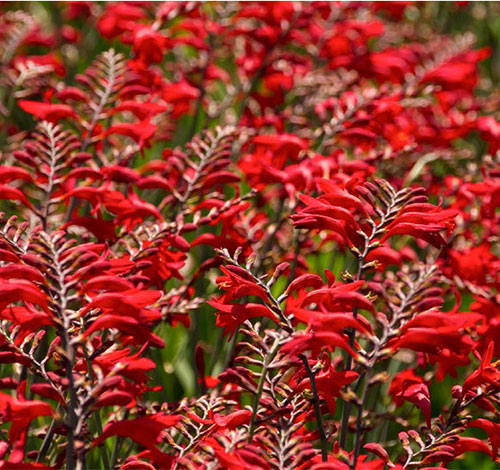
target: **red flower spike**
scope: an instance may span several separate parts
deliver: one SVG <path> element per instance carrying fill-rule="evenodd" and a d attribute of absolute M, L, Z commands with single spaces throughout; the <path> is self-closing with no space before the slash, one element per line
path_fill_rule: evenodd
<path fill-rule="evenodd" d="M 0 11 L 3 86 L 1 112 L 0 223 L 0 362 L 12 377 L 1 377 L 0 414 L 4 438 L 0 445 L 0 469 L 77 468 L 94 461 L 128 470 L 224 468 L 262 470 L 283 466 L 301 470 L 403 470 L 403 466 L 425 469 L 454 467 L 472 451 L 479 466 L 499 452 L 500 262 L 499 250 L 500 190 L 498 94 L 491 84 L 487 49 L 474 50 L 473 35 L 432 34 L 433 10 L 414 19 L 420 7 L 412 3 L 260 2 L 205 7 L 195 2 L 55 3 L 50 15 L 36 15 L 22 4 Z M 468 21 L 471 11 L 460 2 L 438 9 L 447 16 L 460 11 L 464 31 L 482 26 L 481 18 Z M 384 429 L 388 418 L 405 425 L 405 433 L 388 426 L 385 440 L 369 443 L 368 433 L 375 425 Z M 446 405 L 434 398 L 435 382 L 451 384 Z M 495 18 L 495 4 L 480 5 L 484 18 Z M 392 405 L 380 399 L 380 384 L 388 384 Z M 340 396 L 354 406 L 336 410 Z M 420 409 L 405 417 L 406 401 Z M 405 363 L 404 372 L 388 374 L 398 364 Z M 92 424 L 99 413 L 102 433 Z M 72 68 L 67 77 L 61 57 Z M 120 451 L 111 459 L 110 445 Z M 102 46 L 114 48 L 96 55 Z"/>

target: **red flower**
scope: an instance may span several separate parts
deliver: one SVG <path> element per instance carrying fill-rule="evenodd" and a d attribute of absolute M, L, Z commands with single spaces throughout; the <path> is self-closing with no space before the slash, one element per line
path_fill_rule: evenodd
<path fill-rule="evenodd" d="M 469 391 L 477 387 L 485 385 L 493 387 L 500 387 L 500 371 L 495 367 L 491 365 L 494 351 L 494 343 L 490 342 L 482 358 L 477 351 L 473 352 L 480 361 L 479 369 L 476 370 L 465 379 L 462 390 L 462 398 Z"/>
<path fill-rule="evenodd" d="M 11 422 L 8 438 L 10 443 L 14 448 L 9 458 L 9 462 L 18 463 L 22 460 L 24 452 L 24 445 L 28 428 L 31 422 L 36 418 L 43 416 L 52 416 L 54 412 L 51 406 L 47 403 L 39 401 L 34 401 L 19 400 L 9 395 L 0 392 L 0 416 L 4 422 Z"/>
<path fill-rule="evenodd" d="M 318 355 L 324 347 L 332 350 L 338 347 L 342 348 L 352 356 L 357 358 L 358 354 L 349 346 L 347 341 L 342 336 L 337 333 L 331 332 L 316 332 L 312 333 L 295 333 L 290 340 L 281 348 L 281 352 L 293 356 L 300 354 L 308 350 L 314 355 Z"/>
<path fill-rule="evenodd" d="M 56 93 L 57 99 L 63 102 L 70 101 L 81 101 L 86 102 L 88 98 L 84 92 L 78 88 L 70 86 L 67 86 L 62 89 Z"/>
<path fill-rule="evenodd" d="M 136 55 L 136 59 L 146 65 L 150 65 L 152 63 L 157 63 L 162 61 L 164 52 L 167 44 L 167 38 L 150 27 L 142 26 L 137 29 L 134 34 L 133 50 Z"/>
<path fill-rule="evenodd" d="M 485 442 L 477 438 L 472 437 L 456 436 L 456 440 L 448 444 L 454 449 L 453 456 L 455 458 L 467 452 L 472 451 L 479 451 L 484 453 L 491 457 L 493 461 L 497 460 L 495 456 L 492 452 L 488 447 Z"/>
<path fill-rule="evenodd" d="M 146 120 L 166 111 L 168 109 L 165 105 L 157 103 L 149 102 L 141 102 L 134 100 L 125 100 L 116 105 L 111 112 L 113 114 L 126 111 L 131 113 L 135 116 L 142 121 Z"/>
<path fill-rule="evenodd" d="M 38 331 L 45 326 L 53 325 L 54 321 L 48 313 L 33 309 L 33 307 L 29 308 L 22 306 L 10 306 L 0 311 L 0 318 L 13 322 L 19 329 L 18 334 L 14 342 L 17 346 L 21 345 L 25 338 L 29 335 Z"/>
<path fill-rule="evenodd" d="M 488 420 L 483 418 L 479 418 L 468 422 L 466 427 L 476 427 L 482 429 L 488 433 L 488 441 L 492 448 L 492 459 L 496 460 L 500 446 L 500 424 L 494 423 Z"/>
<path fill-rule="evenodd" d="M 159 299 L 162 292 L 133 289 L 117 292 L 99 293 L 85 308 L 81 310 L 80 315 L 84 315 L 91 310 L 98 308 L 103 312 L 89 327 L 82 336 L 84 338 L 89 336 L 96 331 L 108 328 L 115 328 L 128 335 L 134 342 L 142 344 L 148 341 L 153 345 L 157 347 L 164 347 L 164 341 L 152 333 L 150 326 L 152 323 L 161 319 L 161 314 L 158 310 L 144 308 L 149 306 Z"/>
<path fill-rule="evenodd" d="M 138 224 L 144 221 L 145 217 L 153 217 L 159 220 L 162 220 L 162 215 L 154 205 L 139 198 L 131 185 L 126 196 L 122 193 L 118 191 L 105 190 L 99 189 L 95 191 L 91 191 L 90 197 L 94 199 L 96 210 L 101 202 L 109 212 L 116 215 L 115 222 L 116 225 L 124 225 L 130 231 Z M 85 195 L 77 191 L 82 188 L 78 188 L 72 192 L 77 194 L 82 197 Z M 86 188 L 92 190 L 97 188 Z"/>
<path fill-rule="evenodd" d="M 95 446 L 100 444 L 109 437 L 114 436 L 119 436 L 129 438 L 138 443 L 150 451 L 152 456 L 157 460 L 163 462 L 172 462 L 172 457 L 158 450 L 156 446 L 161 442 L 161 434 L 164 429 L 174 426 L 180 421 L 181 416 L 177 415 L 167 415 L 163 413 L 158 413 L 154 415 L 141 417 L 136 419 L 111 422 L 104 427 L 103 432 L 98 438 L 94 440 L 93 445 Z"/>
<path fill-rule="evenodd" d="M 318 186 L 325 193 L 316 199 L 306 195 L 300 197 L 305 206 L 298 214 L 291 216 L 297 228 L 324 229 L 335 232 L 351 247 L 359 245 L 362 240 L 359 233 L 361 223 L 372 209 L 370 205 L 363 201 L 357 196 L 348 192 L 332 181 L 324 180 L 318 180 Z M 394 235 L 399 234 L 410 235 L 416 238 L 424 240 L 438 248 L 445 246 L 446 242 L 440 234 L 443 230 L 448 230 L 453 226 L 451 221 L 458 212 L 454 210 L 444 210 L 429 203 L 413 203 L 402 207 L 398 213 L 394 215 L 394 220 L 385 227 L 378 242 L 382 243 Z M 355 185 L 355 180 L 353 186 L 361 194 L 366 194 L 366 188 Z M 374 230 L 371 226 L 362 229 L 365 233 Z"/>
<path fill-rule="evenodd" d="M 78 119 L 78 118 L 73 108 L 64 104 L 52 104 L 34 101 L 22 100 L 18 102 L 20 108 L 29 113 L 34 115 L 38 119 L 48 121 L 56 124 L 59 120 L 71 117 Z"/>
<path fill-rule="evenodd" d="M 245 453 L 243 449 L 234 451 L 230 453 L 212 437 L 211 437 L 206 440 L 206 442 L 213 450 L 216 458 L 220 467 L 221 468 L 227 470 L 262 470 L 268 466 L 264 467 L 258 464 L 262 462 L 252 462 L 251 460 L 256 460 L 257 458 L 255 454 L 251 454 L 251 457 Z"/>
<path fill-rule="evenodd" d="M 294 291 L 299 291 L 306 288 L 311 287 L 315 288 L 319 288 L 324 285 L 321 277 L 316 274 L 307 273 L 299 276 L 290 283 L 286 290 L 286 293 L 290 293 Z"/>
<path fill-rule="evenodd" d="M 439 207 L 434 206 L 430 204 L 417 203 L 405 206 L 398 214 L 397 219 L 387 227 L 384 236 L 379 240 L 382 243 L 395 234 L 403 234 L 410 235 L 423 240 L 438 248 L 444 247 L 446 243 L 439 233 L 444 230 L 449 229 L 451 223 L 451 219 L 457 215 L 457 211 L 453 210 L 443 210 Z"/>
<path fill-rule="evenodd" d="M 477 127 L 481 134 L 482 139 L 488 142 L 489 146 L 488 150 L 491 154 L 495 154 L 500 148 L 500 123 L 496 121 L 494 117 L 490 116 L 482 116 L 477 119 Z"/>
<path fill-rule="evenodd" d="M 347 284 L 341 284 L 335 285 L 334 283 L 329 287 L 323 287 L 319 289 L 315 289 L 305 294 L 300 303 L 300 307 L 305 307 L 312 304 L 320 304 L 329 312 L 334 312 L 345 311 L 350 309 L 359 308 L 373 313 L 375 310 L 373 304 L 363 295 L 356 291 L 364 284 L 364 281 L 358 281 Z"/>
<path fill-rule="evenodd" d="M 103 220 L 101 215 L 96 218 L 90 217 L 72 217 L 70 221 L 69 221 L 60 228 L 65 229 L 71 226 L 76 226 L 83 227 L 95 236 L 99 242 L 109 241 L 113 242 L 117 239 L 116 230 L 116 225 L 113 221 L 107 220 Z"/>
<path fill-rule="evenodd" d="M 247 296 L 255 296 L 260 298 L 265 301 L 268 301 L 268 296 L 265 290 L 255 282 L 247 271 L 237 266 L 229 265 L 225 267 L 221 265 L 221 270 L 227 275 L 225 276 L 218 277 L 216 281 L 219 287 L 227 292 L 223 296 L 218 299 L 224 302 L 227 302 Z"/>
<path fill-rule="evenodd" d="M 215 298 L 211 301 L 206 302 L 218 310 L 216 323 L 218 327 L 224 328 L 224 335 L 230 334 L 229 340 L 232 337 L 239 325 L 249 319 L 257 317 L 265 317 L 270 319 L 277 323 L 279 321 L 275 314 L 267 307 L 261 304 L 250 303 L 242 304 L 226 304 L 218 302 Z"/>
<path fill-rule="evenodd" d="M 216 428 L 232 430 L 243 424 L 249 424 L 252 414 L 252 412 L 248 410 L 237 410 L 227 415 L 222 415 L 218 413 L 214 414 L 211 409 L 209 412 L 209 419 L 205 419 L 201 418 L 197 415 L 189 413 L 189 417 L 195 421 L 201 424 L 208 425 L 214 425 Z"/>
<path fill-rule="evenodd" d="M 463 280 L 472 282 L 478 285 L 486 285 L 488 282 L 488 278 L 495 276 L 495 271 L 493 263 L 496 261 L 496 257 L 491 253 L 491 247 L 489 243 L 485 243 L 468 249 L 460 250 L 449 250 L 448 254 L 450 258 L 450 269 L 454 275 L 458 276 Z"/>
<path fill-rule="evenodd" d="M 40 306 L 46 311 L 48 308 L 47 300 L 45 294 L 40 289 L 30 282 L 18 280 L 20 281 L 0 281 L 0 310 L 10 304 L 21 300 L 26 302 L 30 302 Z"/>
<path fill-rule="evenodd" d="M 0 184 L 0 199 L 14 201 L 18 201 L 30 208 L 33 208 L 33 206 L 23 193 L 23 192 L 16 188 L 12 187 L 2 184 Z"/>
<path fill-rule="evenodd" d="M 455 354 L 462 354 L 471 350 L 474 342 L 470 337 L 463 334 L 454 326 L 444 326 L 439 328 L 433 327 L 410 328 L 391 344 L 391 348 L 395 350 L 405 348 L 433 354 L 437 354 L 445 348 L 455 352 Z"/>
<path fill-rule="evenodd" d="M 132 29 L 136 26 L 137 22 L 145 16 L 145 14 L 142 9 L 134 5 L 117 3 L 118 4 L 108 4 L 103 16 L 99 20 L 97 26 L 101 35 L 109 39 L 117 36 L 124 32 Z"/>
<path fill-rule="evenodd" d="M 404 401 L 408 401 L 419 407 L 422 411 L 425 417 L 428 427 L 431 427 L 431 407 L 429 391 L 427 386 L 422 378 L 416 375 L 412 369 L 408 369 L 397 374 L 392 381 L 388 392 L 392 395 L 393 399 L 397 406 L 401 406 Z"/>
<path fill-rule="evenodd" d="M 152 360 L 145 357 L 141 357 L 142 351 L 129 355 L 131 349 L 125 348 L 100 355 L 92 361 L 92 365 L 95 365 L 101 369 L 107 376 L 119 364 L 121 364 L 120 373 L 125 377 L 138 384 L 142 383 L 143 384 L 149 380 L 147 373 L 155 368 L 155 364 Z M 87 370 L 87 363 L 82 361 L 82 363 L 78 366 L 83 370 Z"/>
<path fill-rule="evenodd" d="M 192 102 L 198 98 L 199 94 L 199 90 L 190 85 L 187 81 L 181 81 L 181 82 L 169 84 L 164 86 L 162 96 L 165 101 L 173 106 L 172 117 L 176 118 L 189 111 Z"/>
<path fill-rule="evenodd" d="M 297 161 L 299 154 L 308 147 L 308 142 L 292 134 L 276 134 L 274 135 L 261 135 L 254 138 L 252 142 L 255 146 L 255 154 L 260 158 L 264 158 L 264 155 L 268 154 L 272 156 L 273 166 L 279 169 L 283 168 L 288 159 L 292 161 Z"/>
<path fill-rule="evenodd" d="M 146 120 L 135 123 L 119 123 L 112 126 L 105 132 L 105 136 L 113 134 L 120 134 L 129 137 L 135 141 L 139 146 L 141 148 L 150 146 L 150 140 L 154 135 L 158 127 L 158 126 Z"/>
<path fill-rule="evenodd" d="M 472 91 L 476 84 L 478 79 L 477 67 L 477 63 L 487 58 L 490 54 L 489 48 L 484 48 L 476 50 L 470 51 L 458 56 L 454 56 L 452 60 L 441 65 L 427 73 L 423 78 L 421 82 L 433 82 L 439 84 L 445 89 L 464 89 L 468 91 Z"/>
<path fill-rule="evenodd" d="M 474 341 L 462 332 L 466 328 L 475 324 L 481 318 L 474 314 L 459 313 L 453 314 L 440 312 L 431 310 L 418 315 L 402 326 L 400 336 L 392 341 L 387 345 L 394 350 L 405 348 L 432 354 L 438 354 L 446 349 L 453 351 L 454 355 L 467 354 L 471 350 L 474 345 Z"/>
<path fill-rule="evenodd" d="M 0 184 L 8 183 L 15 180 L 23 180 L 28 182 L 32 182 L 33 178 L 30 173 L 26 170 L 22 168 L 13 166 L 0 166 Z"/>
<path fill-rule="evenodd" d="M 343 371 L 337 372 L 328 355 L 324 354 L 323 359 L 325 362 L 320 372 L 315 375 L 315 380 L 318 393 L 326 402 L 331 416 L 335 416 L 336 404 L 335 398 L 340 397 L 340 390 L 346 385 L 350 384 L 360 376 L 356 371 Z M 311 384 L 308 376 L 300 381 L 297 385 L 297 390 L 311 389 Z"/>

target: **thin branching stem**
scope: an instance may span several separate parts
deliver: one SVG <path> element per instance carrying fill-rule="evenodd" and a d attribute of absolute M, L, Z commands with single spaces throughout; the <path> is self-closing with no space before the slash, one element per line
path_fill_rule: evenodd
<path fill-rule="evenodd" d="M 377 224 L 372 220 L 372 229 L 370 235 L 364 235 L 364 243 L 363 250 L 358 252 L 358 269 L 355 281 L 361 280 L 363 276 L 365 259 L 369 253 L 375 246 L 373 242 L 383 231 L 386 225 L 394 214 L 395 209 L 404 199 L 407 193 L 404 189 L 401 193 L 397 193 L 389 186 L 385 187 L 389 194 L 389 201 L 385 201 L 386 207 L 384 211 L 377 211 L 381 217 Z M 346 449 L 349 422 L 352 406 L 351 402 L 344 402 L 342 410 L 341 425 L 339 441 L 341 448 Z M 355 333 L 353 329 L 348 330 L 350 348 L 354 347 Z M 352 366 L 352 357 L 347 353 L 345 368 L 346 371 L 351 370 Z M 355 436 L 354 449 L 358 446 L 361 422 L 356 430 L 357 439 Z M 357 319 L 358 311 L 357 306 L 353 310 L 353 316 Z M 362 412 L 364 404 L 360 407 Z M 358 422 L 362 418 L 357 418 Z"/>
<path fill-rule="evenodd" d="M 360 375 L 353 389 L 357 390 L 364 378 L 364 382 L 358 406 L 356 420 L 356 426 L 354 442 L 354 450 L 353 459 L 350 468 L 355 469 L 361 449 L 362 435 L 362 419 L 368 396 L 368 392 L 370 385 L 370 381 L 378 361 L 380 353 L 383 350 L 395 327 L 400 320 L 408 305 L 413 298 L 428 278 L 426 277 L 433 271 L 431 270 L 422 274 L 413 285 L 411 285 L 407 293 L 401 299 L 401 303 L 397 309 L 393 312 L 391 320 L 388 325 L 384 327 L 382 335 L 370 355 L 370 361 L 364 374 Z M 454 415 L 452 411 L 450 418 Z M 458 400 L 455 408 L 457 408 Z M 455 413 L 458 410 L 454 409 Z"/>
<path fill-rule="evenodd" d="M 249 431 L 248 442 L 251 443 L 252 441 L 256 426 L 256 421 L 260 403 L 264 389 L 266 381 L 268 371 L 271 364 L 279 350 L 280 343 L 279 338 L 276 338 L 270 350 L 265 358 L 263 369 L 262 369 L 252 409 L 252 414 L 250 423 L 249 427 Z"/>
<path fill-rule="evenodd" d="M 315 413 L 316 421 L 318 432 L 320 436 L 321 446 L 322 461 L 326 462 L 328 458 L 328 444 L 322 417 L 321 409 L 320 405 L 320 401 L 316 384 L 315 374 L 312 370 L 310 366 L 309 362 L 306 356 L 302 354 L 298 356 L 300 358 L 305 368 L 309 378 L 311 386 L 311 390 L 313 395 L 313 402 Z"/>

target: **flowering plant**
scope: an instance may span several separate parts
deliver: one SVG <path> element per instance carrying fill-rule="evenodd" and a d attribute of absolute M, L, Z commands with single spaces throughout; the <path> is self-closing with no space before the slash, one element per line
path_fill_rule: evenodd
<path fill-rule="evenodd" d="M 0 15 L 0 210 L 0 468 L 11 469 L 294 469 L 331 470 L 456 468 L 460 465 L 497 465 L 500 442 L 500 304 L 499 289 L 500 123 L 496 114 L 499 93 L 479 74 L 479 62 L 489 60 L 490 49 L 476 47 L 472 33 L 452 36 L 434 32 L 435 4 L 390 3 L 208 2 L 27 3 L 17 10 L 6 3 Z M 481 5 L 494 16 L 499 4 Z M 451 4 L 458 13 L 469 6 Z"/>

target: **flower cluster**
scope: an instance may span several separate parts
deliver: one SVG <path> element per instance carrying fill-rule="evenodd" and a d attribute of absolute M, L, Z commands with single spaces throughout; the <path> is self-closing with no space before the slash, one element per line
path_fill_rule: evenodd
<path fill-rule="evenodd" d="M 490 49 L 476 47 L 474 35 L 438 35 L 434 5 L 409 2 L 256 2 L 56 2 L 27 2 L 20 11 L 3 4 L 0 21 L 0 468 L 15 469 L 270 470 L 274 469 L 357 470 L 456 468 L 457 463 L 498 464 L 500 445 L 500 297 L 499 290 L 500 118 L 496 111 L 498 91 L 480 75 L 480 63 L 489 59 Z M 454 11 L 470 7 L 459 2 L 446 6 Z M 498 3 L 480 6 L 498 15 Z"/>

